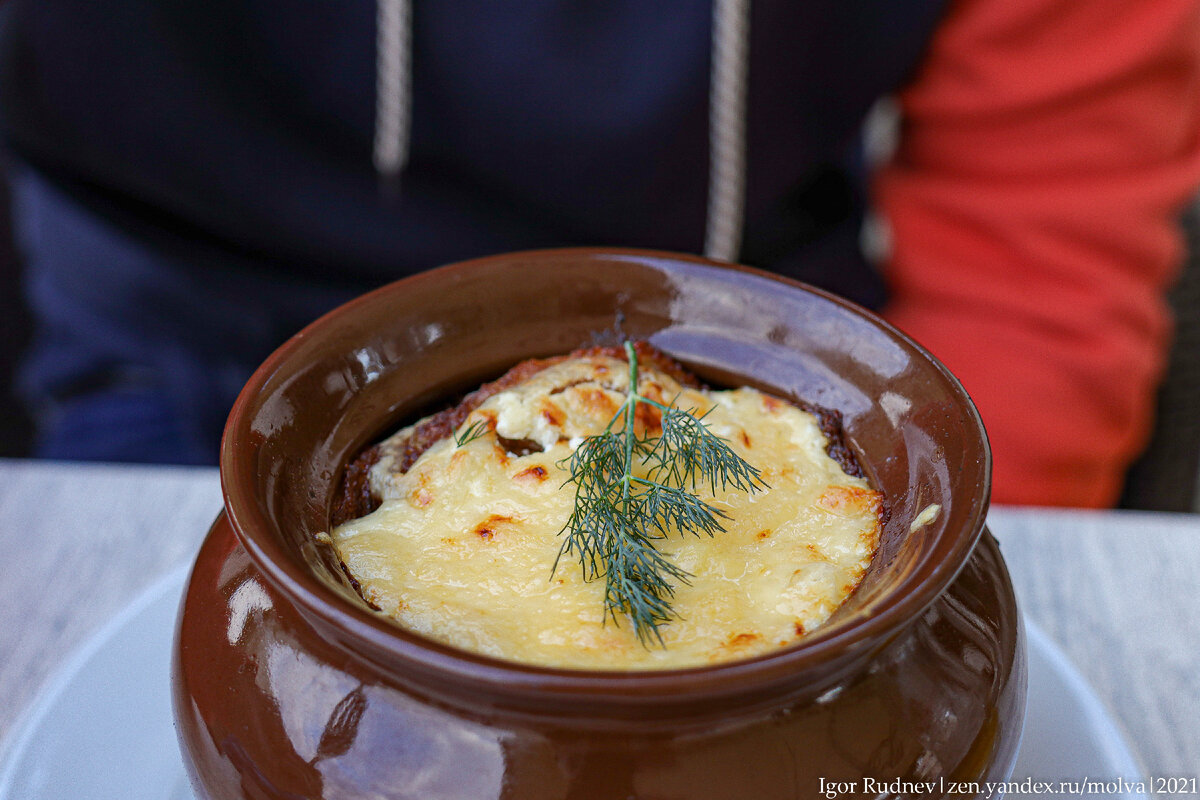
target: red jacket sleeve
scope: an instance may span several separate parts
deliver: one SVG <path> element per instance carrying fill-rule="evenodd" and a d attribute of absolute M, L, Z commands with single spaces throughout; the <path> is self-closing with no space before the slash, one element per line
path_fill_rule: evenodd
<path fill-rule="evenodd" d="M 873 199 L 892 236 L 886 273 L 893 295 L 884 315 L 930 349 L 958 375 L 980 409 L 993 447 L 995 502 L 1099 507 L 1115 502 L 1126 468 L 1144 444 L 1171 331 L 1163 294 L 1182 256 L 1178 211 L 1200 183 L 1200 16 L 1196 2 L 1181 0 L 963 0 L 952 5 L 914 81 L 899 97 L 903 118 L 897 153 L 876 177 Z"/>

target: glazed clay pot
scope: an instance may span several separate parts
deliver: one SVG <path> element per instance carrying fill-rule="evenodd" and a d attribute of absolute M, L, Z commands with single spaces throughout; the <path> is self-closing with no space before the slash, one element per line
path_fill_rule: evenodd
<path fill-rule="evenodd" d="M 259 369 L 238 399 L 226 429 L 220 465 L 226 504 L 198 557 L 181 609 L 174 662 L 173 695 L 180 741 L 196 793 L 203 798 L 623 799 L 754 800 L 812 797 L 842 781 L 843 796 L 875 796 L 898 781 L 943 781 L 925 797 L 965 788 L 948 782 L 1002 780 L 1011 772 L 1023 717 L 1026 679 L 1023 636 L 1006 568 L 985 526 L 991 462 L 980 419 L 957 381 L 921 348 L 865 311 L 793 282 L 691 258 L 651 252 L 567 250 L 505 255 L 454 265 L 402 280 L 341 307 L 294 337 Z M 848 439 L 889 510 L 879 552 L 858 590 L 828 624 L 794 647 L 749 660 L 668 672 L 586 672 L 539 668 L 469 654 L 410 634 L 370 611 L 347 584 L 334 555 L 315 535 L 326 529 L 341 468 L 358 450 L 398 424 L 529 357 L 558 355 L 606 333 L 647 339 L 714 385 L 744 384 L 841 410 Z M 933 503 L 942 509 L 930 524 L 913 528 L 916 515 Z"/>

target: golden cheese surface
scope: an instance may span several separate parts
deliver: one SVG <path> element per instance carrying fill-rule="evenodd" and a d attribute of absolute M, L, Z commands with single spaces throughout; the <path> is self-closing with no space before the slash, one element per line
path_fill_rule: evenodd
<path fill-rule="evenodd" d="M 658 546 L 693 577 L 678 587 L 672 604 L 680 617 L 660 628 L 666 647 L 643 647 L 626 618 L 604 620 L 603 579 L 585 583 L 579 562 L 566 557 L 552 570 L 563 539 L 559 535 L 573 508 L 574 488 L 560 464 L 585 437 L 602 431 L 625 398 L 628 364 L 610 356 L 590 356 L 564 361 L 485 401 L 458 430 L 482 420 L 490 431 L 460 446 L 450 437 L 435 444 L 404 474 L 397 473 L 386 445 L 370 476 L 372 490 L 384 501 L 375 512 L 337 527 L 331 534 L 336 550 L 368 600 L 407 629 L 454 646 L 500 658 L 547 666 L 590 669 L 650 669 L 690 667 L 754 655 L 791 644 L 824 622 L 858 584 L 879 542 L 881 497 L 863 479 L 847 475 L 825 451 L 827 442 L 815 418 L 791 405 L 751 389 L 709 392 L 682 387 L 666 374 L 644 367 L 638 384 L 641 394 L 706 416 L 703 421 L 761 473 L 769 488 L 753 494 L 737 491 L 698 493 L 730 516 L 716 536 L 672 536 Z"/>

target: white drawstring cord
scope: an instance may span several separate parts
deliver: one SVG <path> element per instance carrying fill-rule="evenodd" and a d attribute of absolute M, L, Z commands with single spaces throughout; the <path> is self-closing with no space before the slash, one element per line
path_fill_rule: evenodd
<path fill-rule="evenodd" d="M 710 92 L 710 173 L 706 233 L 704 252 L 708 258 L 732 262 L 738 260 L 744 224 L 746 157 L 746 109 L 749 37 L 749 0 L 713 0 L 713 44 Z"/>
<path fill-rule="evenodd" d="M 385 177 L 396 177 L 402 172 L 409 159 L 411 123 L 411 71 L 412 13 L 411 0 L 377 0 L 376 101 L 375 135 L 373 149 L 373 163 L 378 173 Z"/>
<path fill-rule="evenodd" d="M 744 221 L 746 154 L 745 140 L 749 34 L 749 0 L 714 0 L 709 124 L 710 167 L 704 255 L 712 259 L 736 262 L 740 250 Z M 410 152 L 412 88 L 411 82 L 412 12 L 411 0 L 377 0 L 376 116 L 373 160 L 376 171 L 384 177 L 397 177 L 406 166 Z"/>

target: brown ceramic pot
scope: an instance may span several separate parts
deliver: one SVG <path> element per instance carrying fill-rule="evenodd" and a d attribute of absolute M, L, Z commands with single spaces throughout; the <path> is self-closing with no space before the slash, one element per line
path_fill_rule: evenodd
<path fill-rule="evenodd" d="M 925 796 L 949 793 L 952 781 L 1003 780 L 1011 772 L 1023 717 L 1026 678 L 1023 637 L 1006 568 L 985 525 L 991 460 L 979 417 L 957 381 L 923 349 L 875 317 L 832 296 L 762 273 L 659 252 L 567 250 L 504 255 L 445 267 L 395 283 L 341 307 L 295 336 L 257 371 L 237 401 L 226 429 L 220 465 L 226 505 L 200 553 L 181 608 L 172 686 L 179 737 L 195 790 L 204 798 L 640 799 L 732 800 L 813 797 L 843 781 L 843 796 L 875 796 L 903 781 L 946 781 Z M 890 509 L 880 551 L 859 589 L 831 622 L 795 647 L 750 660 L 671 672 L 573 672 L 497 661 L 422 639 L 373 614 L 348 586 L 331 552 L 313 537 L 326 528 L 340 469 L 360 448 L 405 419 L 530 357 L 568 352 L 616 325 L 631 338 L 646 338 L 714 385 L 745 384 L 842 410 L 849 442 Z M 933 524 L 909 530 L 914 517 L 932 502 L 943 507 Z"/>

